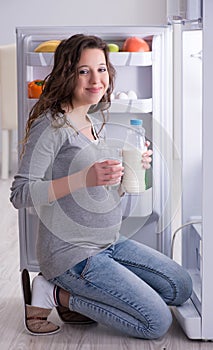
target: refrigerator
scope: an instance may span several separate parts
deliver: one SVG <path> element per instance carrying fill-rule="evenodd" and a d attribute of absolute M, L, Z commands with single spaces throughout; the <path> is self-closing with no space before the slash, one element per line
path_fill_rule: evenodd
<path fill-rule="evenodd" d="M 131 119 L 142 119 L 146 134 L 146 138 L 150 140 L 153 151 L 152 169 L 147 172 L 147 190 L 139 195 L 126 194 L 122 199 L 123 220 L 121 228 L 121 233 L 141 242 L 171 256 L 175 245 L 177 236 L 181 234 L 181 263 L 189 272 L 193 281 L 193 294 L 189 301 L 182 306 L 173 308 L 173 312 L 187 336 L 191 339 L 213 339 L 213 329 L 205 333 L 205 329 L 210 329 L 213 320 L 213 316 L 207 315 L 203 306 L 206 302 L 203 296 L 203 251 L 202 242 L 206 233 L 202 224 L 202 187 L 198 189 L 197 182 L 202 181 L 202 86 L 202 27 L 201 18 L 187 20 L 173 16 L 165 26 L 140 26 L 40 27 L 17 27 L 18 98 L 18 139 L 23 140 L 25 124 L 30 110 L 36 100 L 28 98 L 27 87 L 28 82 L 38 79 L 43 79 L 50 71 L 53 64 L 53 53 L 35 52 L 34 50 L 41 42 L 54 39 L 61 40 L 77 33 L 91 34 L 99 36 L 109 43 L 116 43 L 121 47 L 125 39 L 131 36 L 143 37 L 149 44 L 150 52 L 110 52 L 110 59 L 116 70 L 115 94 L 132 90 L 137 93 L 137 100 L 113 98 L 109 113 L 109 120 L 107 124 L 107 132 L 113 140 L 118 138 L 122 144 Z M 19 209 L 20 265 L 21 270 L 26 268 L 30 271 L 39 271 L 39 266 L 36 258 L 35 249 L 39 221 L 34 208 Z M 173 231 L 173 221 L 179 211 L 178 230 Z"/>
<path fill-rule="evenodd" d="M 126 38 L 133 36 L 145 38 L 151 47 L 149 52 L 110 52 L 110 59 L 116 70 L 116 76 L 114 92 L 115 97 L 112 101 L 109 113 L 109 118 L 106 127 L 111 142 L 118 140 L 121 147 L 124 141 L 127 129 L 130 124 L 130 119 L 142 119 L 146 133 L 146 137 L 150 142 L 154 153 L 152 169 L 146 173 L 146 180 L 147 186 L 146 191 L 138 195 L 125 195 L 122 199 L 123 220 L 120 234 L 133 238 L 169 255 L 171 236 L 171 219 L 172 183 L 172 155 L 173 151 L 172 134 L 173 123 L 172 118 L 172 103 L 170 98 L 172 89 L 172 33 L 171 26 L 159 27 L 123 27 L 105 26 L 98 27 L 33 27 L 17 28 L 18 88 L 18 108 L 19 122 L 18 126 L 19 140 L 23 139 L 25 126 L 30 110 L 37 99 L 28 98 L 27 84 L 36 79 L 42 79 L 49 74 L 53 63 L 54 54 L 49 52 L 35 52 L 35 48 L 42 42 L 50 40 L 61 40 L 77 33 L 91 34 L 99 36 L 109 43 L 116 43 L 121 48 Z M 38 271 L 39 267 L 36 259 L 35 248 L 38 226 L 38 218 L 33 208 L 28 208 L 19 211 L 20 243 L 20 266 L 22 270 L 25 266 L 31 271 Z M 137 99 L 128 100 L 117 99 L 116 95 L 120 92 L 133 91 L 137 93 Z"/>

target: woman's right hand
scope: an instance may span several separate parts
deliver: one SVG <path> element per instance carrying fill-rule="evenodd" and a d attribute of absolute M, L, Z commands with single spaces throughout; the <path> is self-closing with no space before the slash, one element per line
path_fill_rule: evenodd
<path fill-rule="evenodd" d="M 120 183 L 124 168 L 118 160 L 105 160 L 107 161 L 93 163 L 93 165 L 85 169 L 73 174 L 58 179 L 54 179 L 51 183 L 49 187 L 49 201 L 50 203 L 67 195 L 75 191 L 85 187 L 89 187 L 111 185 L 118 184 Z"/>
<path fill-rule="evenodd" d="M 121 163 L 117 160 L 106 160 L 102 162 L 97 162 L 95 163 L 87 170 L 86 175 L 86 187 L 101 186 L 119 184 L 121 181 L 121 177 L 123 176 L 123 172 L 124 168 Z"/>

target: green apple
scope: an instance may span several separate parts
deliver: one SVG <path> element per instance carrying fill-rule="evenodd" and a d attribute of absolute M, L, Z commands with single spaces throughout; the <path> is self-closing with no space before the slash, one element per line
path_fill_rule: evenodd
<path fill-rule="evenodd" d="M 119 50 L 119 46 L 118 45 L 113 43 L 109 43 L 108 46 L 110 52 L 118 52 Z"/>

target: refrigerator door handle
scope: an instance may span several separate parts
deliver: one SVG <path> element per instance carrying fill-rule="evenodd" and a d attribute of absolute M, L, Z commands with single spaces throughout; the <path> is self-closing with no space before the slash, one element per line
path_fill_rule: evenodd
<path fill-rule="evenodd" d="M 202 60 L 202 50 L 198 52 L 190 55 L 190 57 L 194 58 L 198 58 L 198 59 Z"/>
<path fill-rule="evenodd" d="M 173 136 L 174 146 L 175 146 L 173 151 L 174 159 L 179 159 L 182 151 L 181 142 L 182 142 L 181 133 L 181 126 L 180 122 L 182 117 L 182 25 L 181 21 L 173 23 Z"/>

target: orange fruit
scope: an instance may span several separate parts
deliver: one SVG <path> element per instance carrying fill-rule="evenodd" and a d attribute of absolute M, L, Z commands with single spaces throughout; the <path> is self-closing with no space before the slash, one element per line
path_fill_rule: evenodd
<path fill-rule="evenodd" d="M 138 37 L 128 37 L 123 44 L 122 49 L 122 51 L 133 52 L 146 52 L 150 51 L 150 49 L 148 43 L 144 40 Z"/>

